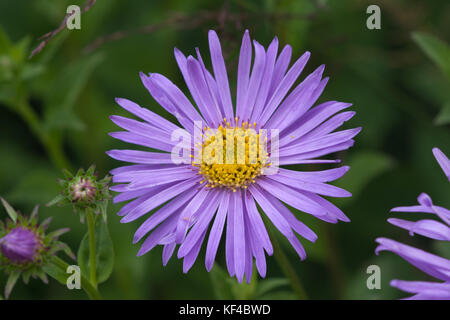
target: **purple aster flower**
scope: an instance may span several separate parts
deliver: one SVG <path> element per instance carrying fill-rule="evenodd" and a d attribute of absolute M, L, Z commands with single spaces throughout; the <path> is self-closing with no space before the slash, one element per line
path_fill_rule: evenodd
<path fill-rule="evenodd" d="M 4 270 L 9 276 L 5 289 L 5 298 L 8 298 L 19 277 L 22 276 L 25 283 L 28 283 L 30 276 L 34 278 L 38 277 L 46 284 L 48 280 L 44 269 L 56 253 L 63 251 L 74 260 L 76 259 L 68 245 L 58 240 L 58 237 L 70 230 L 65 228 L 46 233 L 52 218 L 48 218 L 40 223 L 38 220 L 38 207 L 37 205 L 29 216 L 23 215 L 12 208 L 4 199 L 0 197 L 0 201 L 6 210 L 10 218 L 5 221 L 0 220 L 0 270 Z"/>
<path fill-rule="evenodd" d="M 440 281 L 438 282 L 391 280 L 391 286 L 412 294 L 411 299 L 427 300 L 434 299 L 450 299 L 450 260 L 398 242 L 396 241 L 384 238 L 378 238 L 376 241 L 380 244 L 376 249 L 377 254 L 381 251 L 387 250 L 395 253 L 410 263 L 417 268 Z M 436 216 L 442 220 L 442 222 L 430 219 L 425 219 L 417 221 L 410 221 L 402 219 L 392 218 L 387 220 L 392 224 L 409 231 L 410 235 L 418 234 L 435 240 L 446 241 L 450 241 L 450 211 L 445 208 L 435 205 L 427 194 L 423 193 L 418 196 L 418 205 L 392 208 L 391 212 L 419 212 L 428 213 Z M 433 153 L 436 159 L 449 179 L 450 160 L 437 148 L 433 148 Z"/>
<path fill-rule="evenodd" d="M 212 268 L 220 241 L 224 233 L 226 262 L 229 273 L 241 282 L 244 277 L 250 282 L 254 258 L 259 273 L 263 278 L 266 273 L 265 254 L 272 255 L 273 248 L 260 210 L 289 241 L 302 260 L 307 256 L 296 234 L 314 243 L 318 236 L 297 218 L 286 205 L 330 223 L 349 220 L 341 210 L 323 197 L 349 197 L 351 193 L 328 183 L 341 177 L 349 170 L 348 166 L 319 171 L 296 171 L 283 167 L 288 165 L 338 163 L 336 159 L 316 159 L 326 155 L 350 148 L 361 128 L 333 132 L 355 114 L 351 111 L 340 112 L 352 104 L 335 101 L 328 101 L 314 106 L 326 86 L 328 78 L 322 78 L 324 66 L 318 67 L 299 84 L 295 85 L 311 54 L 307 51 L 289 67 L 293 49 L 287 44 L 278 55 L 278 38 L 274 39 L 266 49 L 256 41 L 252 42 L 247 30 L 243 36 L 238 65 L 236 101 L 233 106 L 227 72 L 218 37 L 214 31 L 209 31 L 209 44 L 213 72 L 208 71 L 198 49 L 195 56 L 186 57 L 176 48 L 175 57 L 195 105 L 168 79 L 159 73 L 141 74 L 142 82 L 156 101 L 177 119 L 182 128 L 127 99 L 117 98 L 117 104 L 144 121 L 138 121 L 119 116 L 111 116 L 112 121 L 126 131 L 110 133 L 113 138 L 159 151 L 113 150 L 106 153 L 113 158 L 133 164 L 112 170 L 114 186 L 110 189 L 119 193 L 114 202 L 130 201 L 119 212 L 123 223 L 134 221 L 153 211 L 134 234 L 135 243 L 147 236 L 138 254 L 143 255 L 158 245 L 163 245 L 163 264 L 166 265 L 178 244 L 177 258 L 183 258 L 183 271 L 187 272 L 195 261 L 206 238 L 206 253 L 205 264 L 208 271 Z M 186 151 L 194 159 L 187 161 L 174 161 L 173 150 Z"/>
<path fill-rule="evenodd" d="M 12 230 L 2 238 L 0 240 L 0 248 L 3 255 L 12 262 L 17 263 L 32 262 L 38 251 L 41 240 L 33 231 L 28 229 L 21 226 L 12 229 Z"/>

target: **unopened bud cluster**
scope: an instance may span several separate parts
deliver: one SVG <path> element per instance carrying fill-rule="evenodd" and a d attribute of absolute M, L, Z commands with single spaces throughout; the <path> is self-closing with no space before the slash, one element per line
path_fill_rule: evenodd
<path fill-rule="evenodd" d="M 79 212 L 81 220 L 83 221 L 86 209 L 90 209 L 97 214 L 101 214 L 106 221 L 106 213 L 108 201 L 111 197 L 109 193 L 109 187 L 111 180 L 111 176 L 105 176 L 102 180 L 97 180 L 97 175 L 95 172 L 95 167 L 91 166 L 86 172 L 84 169 L 79 169 L 75 175 L 66 170 L 63 171 L 65 178 L 58 181 L 62 187 L 61 194 L 56 197 L 46 205 L 48 206 L 55 205 L 72 205 L 75 212 Z"/>

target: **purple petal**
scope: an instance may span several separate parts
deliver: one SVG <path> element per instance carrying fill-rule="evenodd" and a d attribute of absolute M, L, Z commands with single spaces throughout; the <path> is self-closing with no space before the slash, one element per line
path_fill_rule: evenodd
<path fill-rule="evenodd" d="M 446 259 L 424 251 L 386 238 L 379 238 L 375 240 L 380 244 L 375 251 L 377 255 L 381 251 L 385 250 L 390 251 L 398 255 L 417 268 L 430 275 L 444 281 L 450 281 L 450 260 Z"/>
<path fill-rule="evenodd" d="M 215 109 L 211 108 L 212 104 L 212 98 L 205 80 L 200 66 L 197 60 L 190 55 L 187 60 L 187 68 L 189 76 L 192 81 L 192 95 L 195 99 L 198 107 L 201 112 L 207 123 L 210 127 L 222 120 L 217 115 L 217 111 L 218 105 Z"/>
<path fill-rule="evenodd" d="M 235 273 L 237 278 L 240 283 L 242 282 L 244 276 L 245 266 L 245 234 L 243 214 L 243 206 L 241 193 L 240 189 L 232 195 L 234 205 L 231 210 L 233 210 L 233 218 L 234 252 Z"/>
<path fill-rule="evenodd" d="M 298 139 L 298 142 L 313 139 L 330 133 L 341 126 L 345 122 L 351 119 L 357 112 L 351 111 L 347 111 L 338 114 L 334 116 L 328 120 L 312 130 Z"/>
<path fill-rule="evenodd" d="M 162 253 L 163 266 L 166 266 L 168 262 L 172 256 L 176 245 L 175 243 L 171 243 L 164 245 L 163 254 Z"/>
<path fill-rule="evenodd" d="M 302 117 L 296 123 L 295 129 L 291 131 L 280 140 L 280 147 L 296 143 L 298 139 L 302 137 L 318 126 L 324 121 L 336 113 L 351 106 L 351 104 L 347 103 L 338 102 L 332 101 L 328 101 L 314 108 L 309 111 Z"/>
<path fill-rule="evenodd" d="M 262 244 L 263 247 L 269 255 L 273 255 L 273 248 L 266 228 L 260 214 L 257 209 L 253 196 L 248 192 L 244 192 L 246 193 L 244 197 L 245 205 L 248 215 L 248 219 L 252 226 L 254 237 L 258 242 Z"/>
<path fill-rule="evenodd" d="M 222 236 L 224 226 L 229 204 L 230 200 L 230 192 L 224 192 L 224 195 L 221 200 L 218 211 L 214 220 L 214 222 L 210 232 L 206 251 L 205 262 L 206 270 L 210 271 L 213 265 L 216 255 L 221 236 Z"/>
<path fill-rule="evenodd" d="M 208 203 L 208 201 L 213 201 L 214 197 L 216 196 L 216 192 L 210 193 L 206 188 L 202 188 L 193 198 L 186 207 L 182 210 L 179 221 L 178 220 L 176 231 L 176 242 L 181 243 L 185 236 L 190 223 L 194 214 L 200 207 L 204 203 Z"/>
<path fill-rule="evenodd" d="M 274 113 L 266 124 L 267 127 L 272 128 L 276 128 L 281 131 L 294 121 L 298 124 L 299 119 L 309 108 L 308 102 L 311 96 L 320 83 L 320 82 L 324 68 L 319 68 L 305 78 L 288 96 Z"/>
<path fill-rule="evenodd" d="M 291 206 L 297 209 L 318 217 L 325 215 L 327 214 L 318 204 L 307 197 L 299 191 L 293 189 L 285 185 L 275 181 L 263 179 L 259 179 L 257 183 L 264 189 L 269 193 Z"/>
<path fill-rule="evenodd" d="M 271 97 L 274 93 L 283 78 L 284 77 L 289 65 L 291 59 L 292 53 L 292 48 L 290 45 L 286 45 L 282 50 L 275 64 L 271 81 L 270 89 L 269 90 L 268 97 Z"/>
<path fill-rule="evenodd" d="M 395 218 L 391 218 L 386 221 L 396 226 L 410 231 L 410 235 L 414 235 L 416 233 L 432 239 L 450 241 L 450 228 L 443 224 L 434 220 L 425 219 L 414 222 Z"/>
<path fill-rule="evenodd" d="M 196 188 L 193 188 L 181 194 L 162 207 L 157 211 L 150 216 L 136 231 L 133 239 L 133 243 L 137 243 L 139 241 L 149 232 L 153 229 L 159 224 L 165 220 L 173 214 L 179 212 L 179 209 L 186 205 L 186 203 L 190 201 L 197 192 Z"/>
<path fill-rule="evenodd" d="M 450 161 L 446 156 L 440 149 L 435 147 L 435 148 L 432 149 L 432 151 L 437 161 L 441 167 L 448 180 L 450 181 Z"/>
<path fill-rule="evenodd" d="M 213 197 L 208 200 L 209 203 L 207 207 L 203 210 L 199 219 L 194 225 L 187 235 L 185 239 L 181 245 L 178 251 L 178 257 L 180 258 L 186 256 L 192 249 L 195 244 L 198 240 L 206 231 L 213 217 L 216 212 L 218 206 L 224 196 L 222 193 L 211 191 L 211 193 L 214 193 Z"/>
<path fill-rule="evenodd" d="M 271 203 L 285 219 L 293 230 L 306 239 L 314 243 L 318 238 L 316 234 L 308 227 L 296 218 L 292 212 L 277 199 L 269 194 L 265 194 Z"/>
<path fill-rule="evenodd" d="M 158 243 L 161 239 L 174 229 L 176 225 L 176 221 L 179 214 L 176 214 L 171 216 L 167 219 L 147 237 L 137 254 L 139 257 L 153 249 Z"/>
<path fill-rule="evenodd" d="M 265 67 L 266 54 L 263 46 L 258 43 L 259 42 L 254 41 L 255 51 L 255 59 L 251 75 L 246 97 L 247 98 L 242 110 L 240 117 L 242 121 L 250 122 L 250 117 L 252 113 L 261 84 L 263 79 L 263 75 Z"/>
<path fill-rule="evenodd" d="M 271 83 L 270 78 L 271 80 L 274 69 L 276 57 L 278 49 L 278 39 L 275 37 L 269 46 L 266 56 L 265 63 L 264 73 L 263 77 L 264 81 L 263 80 L 261 84 L 256 98 L 255 105 L 252 111 L 250 119 L 251 119 L 250 123 L 256 122 L 262 112 L 263 109 L 267 100 Z"/>
<path fill-rule="evenodd" d="M 151 152 L 132 150 L 119 150 L 115 149 L 106 152 L 111 158 L 122 161 L 141 164 L 173 164 L 172 158 L 170 153 L 163 153 Z"/>
<path fill-rule="evenodd" d="M 336 197 L 350 197 L 351 193 L 341 188 L 323 183 L 319 182 L 299 180 L 300 179 L 295 179 L 295 175 L 286 175 L 277 174 L 273 175 L 267 176 L 268 179 L 276 181 L 288 186 L 298 189 L 308 191 L 319 194 L 327 196 Z"/>
<path fill-rule="evenodd" d="M 170 133 L 178 128 L 178 126 L 158 115 L 147 109 L 141 107 L 137 104 L 127 99 L 121 98 L 116 98 L 116 102 L 123 108 L 129 112 L 132 113 L 151 124 L 152 126 L 157 127 Z"/>
<path fill-rule="evenodd" d="M 190 252 L 184 257 L 183 264 L 183 272 L 186 273 L 188 272 L 195 262 L 197 258 L 206 233 L 206 231 L 205 231 L 198 240 Z"/>
<path fill-rule="evenodd" d="M 222 54 L 221 45 L 216 33 L 211 29 L 208 34 L 211 58 L 215 77 L 218 86 L 219 92 L 225 112 L 226 118 L 229 119 L 233 119 L 233 109 L 227 73 L 224 60 Z"/>
<path fill-rule="evenodd" d="M 410 293 L 419 293 L 426 290 L 446 290 L 450 295 L 450 283 L 424 282 L 426 281 L 409 281 L 395 280 L 390 281 L 390 285 L 403 291 Z"/>
<path fill-rule="evenodd" d="M 320 171 L 309 171 L 311 172 L 303 171 L 296 171 L 280 168 L 279 174 L 282 175 L 291 177 L 297 180 L 310 181 L 312 180 L 318 182 L 330 182 L 338 179 L 342 177 L 350 168 L 349 166 L 342 166 L 342 167 L 331 169 Z"/>
<path fill-rule="evenodd" d="M 229 201 L 228 212 L 227 217 L 226 240 L 225 246 L 226 256 L 226 263 L 228 271 L 232 278 L 235 274 L 235 270 L 234 237 L 234 198 L 237 194 L 232 192 Z"/>
<path fill-rule="evenodd" d="M 170 152 L 173 150 L 173 143 L 162 142 L 161 140 L 153 138 L 150 133 L 150 132 L 144 136 L 142 135 L 130 132 L 112 132 L 108 134 L 114 138 L 125 142 L 143 146 L 154 149 Z"/>
<path fill-rule="evenodd" d="M 262 126 L 264 125 L 273 113 L 292 86 L 297 79 L 307 62 L 311 53 L 306 52 L 299 58 L 284 77 L 282 81 L 279 84 L 273 95 L 267 103 L 264 109 L 262 114 L 257 122 Z M 325 68 L 322 66 L 318 68 Z"/>
<path fill-rule="evenodd" d="M 358 128 L 345 130 L 329 134 L 325 136 L 316 138 L 311 140 L 293 144 L 288 146 L 284 147 L 280 147 L 279 156 L 282 157 L 290 156 L 300 154 L 304 154 L 311 151 L 321 150 L 326 148 L 330 148 L 334 146 L 342 144 L 347 142 L 357 135 L 361 131 L 361 127 Z M 281 140 L 279 145 L 281 146 Z"/>
<path fill-rule="evenodd" d="M 252 55 L 252 50 L 251 41 L 248 30 L 246 30 L 243 37 L 239 56 L 238 69 L 237 82 L 236 105 L 236 115 L 239 119 L 243 120 L 242 114 L 244 109 L 246 105 L 247 96 L 249 91 L 248 89 L 250 76 L 250 71 Z"/>
<path fill-rule="evenodd" d="M 183 192 L 196 185 L 198 185 L 200 178 L 197 177 L 181 182 L 158 193 L 143 202 L 135 208 L 128 213 L 125 217 L 121 219 L 121 223 L 125 223 L 133 221 L 137 219 L 146 213 L 152 210 L 158 206 L 171 199 Z"/>

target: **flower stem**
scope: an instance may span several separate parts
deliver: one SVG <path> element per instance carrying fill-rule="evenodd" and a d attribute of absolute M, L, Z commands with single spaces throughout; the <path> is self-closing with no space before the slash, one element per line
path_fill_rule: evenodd
<path fill-rule="evenodd" d="M 326 257 L 329 268 L 331 279 L 332 286 L 334 293 L 336 299 L 342 299 L 343 292 L 344 288 L 345 279 L 345 275 L 339 255 L 339 251 L 336 245 L 335 235 L 329 224 L 322 225 L 322 236 L 324 239 Z"/>
<path fill-rule="evenodd" d="M 275 235 L 269 230 L 271 240 L 273 247 L 274 252 L 274 256 L 277 262 L 285 275 L 290 281 L 292 288 L 300 300 L 305 300 L 309 299 L 306 292 L 295 270 L 289 261 L 289 260 L 283 251 Z"/>
<path fill-rule="evenodd" d="M 96 288 L 92 286 L 88 279 L 86 279 L 82 274 L 81 277 L 81 286 L 91 300 L 101 300 L 101 298 L 100 294 Z M 62 273 L 66 274 L 66 271 L 69 266 L 66 262 L 56 256 L 55 255 L 52 259 L 52 264 L 59 269 Z M 59 279 L 52 274 L 48 273 L 49 275 L 59 281 L 61 280 Z"/>
<path fill-rule="evenodd" d="M 43 125 L 35 112 L 26 100 L 27 99 L 21 99 L 16 102 L 16 108 L 13 108 L 14 111 L 18 112 L 22 119 L 26 122 L 30 129 L 36 136 L 44 147 L 49 157 L 54 164 L 56 166 L 60 169 L 66 168 L 67 169 L 71 169 L 70 164 L 65 155 L 62 151 L 62 147 L 58 137 L 51 135 L 48 131 L 43 128 Z"/>
<path fill-rule="evenodd" d="M 90 280 L 92 285 L 96 288 L 97 288 L 96 254 L 96 250 L 95 229 L 95 223 L 94 216 L 92 210 L 88 207 L 86 210 L 87 222 L 88 226 L 90 253 Z"/>

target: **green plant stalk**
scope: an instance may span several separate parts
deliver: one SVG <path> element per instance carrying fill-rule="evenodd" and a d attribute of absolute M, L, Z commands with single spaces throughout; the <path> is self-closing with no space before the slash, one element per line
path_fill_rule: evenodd
<path fill-rule="evenodd" d="M 326 257 L 331 279 L 332 286 L 334 293 L 336 299 L 342 299 L 344 289 L 345 277 L 339 255 L 338 249 L 336 245 L 335 237 L 333 231 L 330 227 L 330 224 L 326 224 L 321 226 L 322 232 L 322 237 L 324 238 L 325 248 Z"/>
<path fill-rule="evenodd" d="M 95 228 L 95 221 L 94 216 L 92 211 L 88 206 L 86 209 L 86 213 L 88 228 L 89 237 L 90 257 L 90 280 L 92 285 L 96 288 L 97 288 L 97 282 L 96 259 L 96 251 Z"/>
<path fill-rule="evenodd" d="M 307 300 L 308 297 L 304 288 L 295 270 L 289 261 L 289 260 L 283 251 L 275 235 L 269 230 L 271 241 L 273 246 L 274 256 L 277 262 L 281 268 L 286 277 L 288 278 L 292 288 L 300 300 Z"/>
<path fill-rule="evenodd" d="M 101 300 L 101 296 L 97 289 L 82 275 L 81 276 L 81 286 L 91 300 Z M 56 256 L 54 256 L 52 260 L 54 266 L 58 267 L 63 273 L 66 273 L 66 271 L 69 266 L 66 262 Z M 51 276 L 53 275 L 48 274 Z M 57 280 L 59 279 L 54 278 Z"/>
<path fill-rule="evenodd" d="M 38 117 L 34 111 L 25 99 L 21 99 L 15 103 L 17 108 L 11 108 L 16 111 L 17 111 L 22 118 L 26 122 L 30 129 L 36 136 L 44 147 L 48 155 L 54 164 L 56 166 L 60 169 L 71 169 L 70 164 L 66 157 L 62 151 L 62 147 L 58 140 L 51 136 L 48 132 L 44 130 L 40 121 Z"/>

